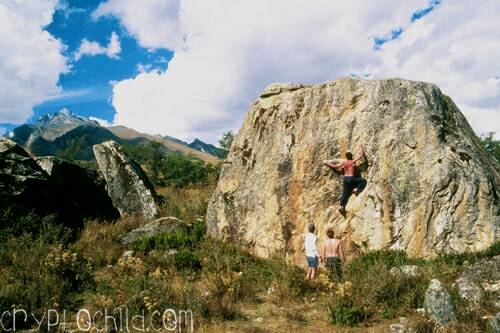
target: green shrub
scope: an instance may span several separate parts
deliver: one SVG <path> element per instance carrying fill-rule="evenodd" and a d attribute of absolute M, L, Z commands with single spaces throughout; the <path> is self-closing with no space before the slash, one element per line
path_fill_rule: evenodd
<path fill-rule="evenodd" d="M 206 228 L 205 224 L 201 222 L 198 222 L 186 229 L 179 229 L 174 231 L 174 232 L 158 234 L 151 236 L 146 236 L 139 239 L 134 245 L 134 250 L 142 252 L 148 252 L 154 249 L 156 250 L 161 249 L 173 249 L 192 248 L 203 239 L 206 232 Z"/>
<path fill-rule="evenodd" d="M 174 260 L 177 268 L 179 269 L 188 268 L 192 270 L 196 270 L 201 268 L 201 262 L 197 254 L 187 249 L 182 249 L 175 255 Z"/>
<path fill-rule="evenodd" d="M 491 257 L 495 256 L 500 255 L 500 241 L 498 241 L 494 243 L 486 250 L 478 253 L 482 257 Z"/>
<path fill-rule="evenodd" d="M 427 281 L 418 277 L 407 277 L 400 275 L 394 276 L 390 274 L 381 279 L 383 282 L 374 289 L 374 304 L 377 308 L 382 310 L 381 316 L 384 318 L 391 319 L 399 315 L 402 315 L 410 309 L 422 308 L 425 291 L 428 285 Z"/>
<path fill-rule="evenodd" d="M 358 267 L 364 269 L 368 269 L 375 265 L 379 266 L 392 267 L 401 266 L 410 263 L 410 261 L 405 252 L 400 250 L 397 251 L 393 250 L 379 250 L 375 251 L 370 251 L 354 259 L 349 265 L 355 271 Z"/>
<path fill-rule="evenodd" d="M 177 152 L 168 152 L 162 144 L 155 142 L 151 142 L 145 145 L 133 146 L 125 146 L 125 150 L 140 164 L 145 166 L 145 171 L 154 184 L 158 186 L 165 186 L 174 185 L 180 187 L 196 184 L 208 184 L 208 182 L 217 178 L 220 171 L 220 165 L 215 166 L 198 159 L 192 156 L 185 156 Z"/>
<path fill-rule="evenodd" d="M 10 238 L 1 243 L 0 252 L 2 259 L 0 266 L 0 280 L 5 282 L 0 285 L 0 312 L 9 311 L 14 307 L 21 308 L 41 319 L 47 308 L 74 310 L 80 301 L 80 294 L 93 286 L 92 266 L 78 253 L 62 244 L 52 244 L 42 237 L 34 238 L 28 233 L 15 238 Z M 31 317 L 31 321 L 15 324 L 20 328 L 35 324 Z"/>
<path fill-rule="evenodd" d="M 340 297 L 328 304 L 327 305 L 327 309 L 330 320 L 334 325 L 355 326 L 363 321 L 367 318 L 367 314 L 363 307 L 358 306 L 352 298 L 346 297 Z"/>

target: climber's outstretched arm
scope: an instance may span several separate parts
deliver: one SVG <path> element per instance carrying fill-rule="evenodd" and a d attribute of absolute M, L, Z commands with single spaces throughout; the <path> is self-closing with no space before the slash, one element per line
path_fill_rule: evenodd
<path fill-rule="evenodd" d="M 355 163 L 364 158 L 365 156 L 364 148 L 362 144 L 361 147 L 361 151 L 359 155 L 354 161 Z"/>
<path fill-rule="evenodd" d="M 336 163 L 336 164 L 328 162 L 329 161 L 324 160 L 323 163 L 325 165 L 329 167 L 330 168 L 334 169 L 342 166 L 342 163 Z"/>

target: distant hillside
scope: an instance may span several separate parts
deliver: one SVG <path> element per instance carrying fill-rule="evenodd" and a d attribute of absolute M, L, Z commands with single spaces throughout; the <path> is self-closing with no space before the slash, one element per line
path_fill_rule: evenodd
<path fill-rule="evenodd" d="M 180 140 L 174 138 L 168 137 L 163 137 L 159 135 L 153 135 L 141 133 L 132 129 L 122 126 L 113 126 L 106 128 L 118 137 L 125 140 L 141 140 L 139 139 L 161 143 L 169 151 L 174 151 L 179 152 L 185 155 L 191 155 L 200 159 L 207 162 L 215 162 L 219 159 L 217 157 L 206 152 L 200 151 L 192 148 Z"/>
<path fill-rule="evenodd" d="M 227 154 L 227 151 L 221 148 L 219 148 L 211 144 L 208 144 L 196 138 L 193 142 L 188 145 L 190 147 L 199 151 L 208 153 L 219 158 L 225 158 Z"/>
<path fill-rule="evenodd" d="M 98 122 L 81 117 L 65 108 L 53 114 L 46 114 L 39 118 L 36 123 L 22 125 L 14 129 L 9 135 L 12 140 L 25 147 L 34 156 L 59 156 L 70 159 L 85 160 L 90 160 L 94 158 L 92 150 L 92 146 L 109 140 L 113 140 L 121 144 L 132 145 L 141 145 L 152 141 L 161 143 L 167 151 L 179 152 L 184 155 L 190 155 L 207 162 L 216 162 L 218 158 L 209 154 L 196 150 L 179 140 L 168 139 L 164 137 L 140 133 L 136 131 L 122 126 L 102 127 Z"/>

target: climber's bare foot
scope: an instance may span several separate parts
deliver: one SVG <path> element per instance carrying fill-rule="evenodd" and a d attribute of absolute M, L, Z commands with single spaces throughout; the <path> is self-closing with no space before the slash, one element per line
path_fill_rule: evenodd
<path fill-rule="evenodd" d="M 338 211 L 339 211 L 341 215 L 345 217 L 346 216 L 346 212 L 345 207 L 340 207 Z"/>

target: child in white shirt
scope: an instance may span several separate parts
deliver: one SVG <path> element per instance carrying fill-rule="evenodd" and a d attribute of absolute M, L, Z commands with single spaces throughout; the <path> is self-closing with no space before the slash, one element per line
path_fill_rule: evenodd
<path fill-rule="evenodd" d="M 316 274 L 316 270 L 318 265 L 318 259 L 319 255 L 316 243 L 317 238 L 314 233 L 315 229 L 314 224 L 308 224 L 308 232 L 305 237 L 305 252 L 308 264 L 308 268 L 306 278 L 306 280 L 314 280 Z"/>

